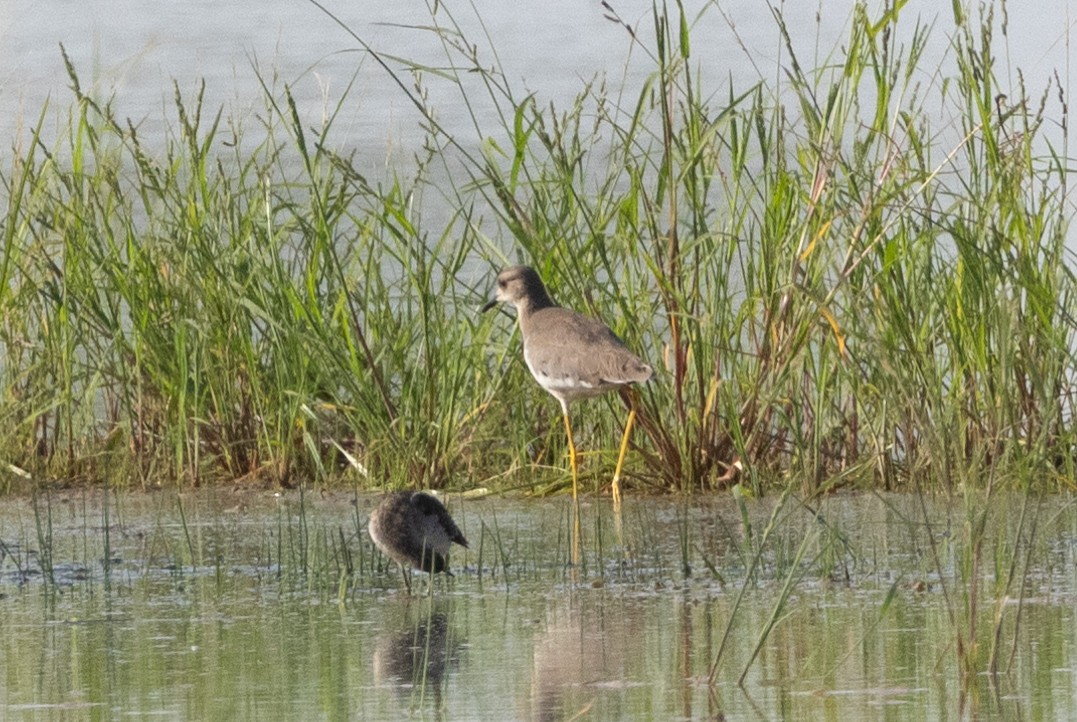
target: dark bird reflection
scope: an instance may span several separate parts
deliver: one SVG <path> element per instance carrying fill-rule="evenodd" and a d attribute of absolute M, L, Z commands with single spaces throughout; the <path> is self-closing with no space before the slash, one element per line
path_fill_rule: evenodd
<path fill-rule="evenodd" d="M 447 671 L 457 663 L 461 642 L 452 632 L 449 622 L 450 615 L 446 606 L 419 604 L 407 605 L 407 609 L 394 624 L 387 625 L 376 639 L 373 655 L 374 678 L 377 685 L 393 688 L 401 702 L 431 700 L 440 709 Z"/>

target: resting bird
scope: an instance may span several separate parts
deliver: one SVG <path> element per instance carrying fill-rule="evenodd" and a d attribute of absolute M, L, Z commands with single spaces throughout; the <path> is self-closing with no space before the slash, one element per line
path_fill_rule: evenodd
<path fill-rule="evenodd" d="M 452 576 L 448 566 L 448 553 L 453 542 L 468 548 L 467 541 L 442 503 L 435 497 L 427 493 L 402 491 L 387 494 L 371 515 L 368 526 L 369 533 L 376 546 L 385 554 L 400 564 L 405 574 L 405 582 L 410 589 L 405 569 L 411 568 L 432 574 L 442 572 Z"/>

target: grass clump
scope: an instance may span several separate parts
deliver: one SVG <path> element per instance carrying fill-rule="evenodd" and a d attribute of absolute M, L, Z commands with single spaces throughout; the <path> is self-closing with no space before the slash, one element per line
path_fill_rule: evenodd
<path fill-rule="evenodd" d="M 10 200 L 5 225 L 7 249 L 3 283 L 5 423 L 12 431 L 4 440 L 7 459 L 36 478 L 137 480 L 141 485 L 264 477 L 280 483 L 333 475 L 342 449 L 363 460 L 370 475 L 387 475 L 389 463 L 431 484 L 442 483 L 450 466 L 445 437 L 456 428 L 447 419 L 463 416 L 453 397 L 466 390 L 475 355 L 446 363 L 444 339 L 453 332 L 452 306 L 434 303 L 451 285 L 462 258 L 416 252 L 412 244 L 421 232 L 409 221 L 408 199 L 400 185 L 374 190 L 302 126 L 289 93 L 272 105 L 263 143 L 248 151 L 219 115 L 204 116 L 200 96 L 191 101 L 176 93 L 178 134 L 166 138 L 162 157 L 145 149 L 136 126 L 121 124 L 110 109 L 78 91 L 66 147 L 47 149 L 40 133 L 4 177 Z"/>
<path fill-rule="evenodd" d="M 446 64 L 436 69 L 382 56 L 355 35 L 418 109 L 428 139 L 409 176 L 372 182 L 333 131 L 334 112 L 316 129 L 304 124 L 289 91 L 268 86 L 262 127 L 245 129 L 176 91 L 176 122 L 159 150 L 76 83 L 67 135 L 50 145 L 40 130 L 4 171 L 3 261 L 0 265 L 0 418 L 9 430 L 0 447 L 8 467 L 36 479 L 198 484 L 228 478 L 287 484 L 353 475 L 360 485 L 516 486 L 516 469 L 560 469 L 564 449 L 557 408 L 528 378 L 504 322 L 477 318 L 487 272 L 516 259 L 535 265 L 564 304 L 600 315 L 660 370 L 644 391 L 632 471 L 633 483 L 651 489 L 710 489 L 742 481 L 760 491 L 773 479 L 792 478 L 810 492 L 849 482 L 895 489 L 911 480 L 950 489 L 983 474 L 1059 485 L 1073 476 L 1073 280 L 1067 242 L 1067 102 L 1057 82 L 1038 96 L 997 76 L 997 35 L 1007 32 L 989 4 L 976 17 L 955 5 L 947 27 L 951 73 L 944 76 L 924 54 L 934 29 L 904 16 L 899 1 L 875 12 L 857 4 L 843 46 L 811 66 L 798 56 L 780 13 L 774 19 L 785 44 L 782 82 L 715 89 L 692 52 L 701 32 L 682 6 L 657 8 L 647 24 L 630 25 L 605 4 L 633 51 L 650 57 L 654 70 L 643 86 L 616 95 L 596 80 L 563 110 L 520 96 L 444 5 L 434 4 L 426 32 L 446 50 Z M 474 139 L 448 133 L 425 91 L 435 81 L 457 88 L 477 130 Z M 605 449 L 591 471 L 613 465 L 616 414 L 583 413 L 580 430 Z M 449 212 L 432 228 L 422 210 L 434 199 Z M 938 106 L 950 114 L 942 126 L 928 109 Z"/>

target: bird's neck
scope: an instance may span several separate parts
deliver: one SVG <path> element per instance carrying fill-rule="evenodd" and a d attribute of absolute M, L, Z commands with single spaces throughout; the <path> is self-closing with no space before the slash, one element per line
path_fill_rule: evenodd
<path fill-rule="evenodd" d="M 520 301 L 517 307 L 518 313 L 522 316 L 528 316 L 536 312 L 545 308 L 556 307 L 557 305 L 551 298 L 545 289 L 541 288 L 533 292 Z"/>
<path fill-rule="evenodd" d="M 548 308 L 556 307 L 556 305 L 548 295 L 544 292 L 540 295 L 532 295 L 522 301 L 517 307 L 517 315 L 521 330 L 526 335 L 529 329 L 532 316 L 539 311 Z"/>

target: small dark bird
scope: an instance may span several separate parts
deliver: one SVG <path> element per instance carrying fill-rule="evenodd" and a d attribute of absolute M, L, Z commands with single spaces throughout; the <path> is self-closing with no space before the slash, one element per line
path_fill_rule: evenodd
<path fill-rule="evenodd" d="M 574 499 L 577 493 L 577 475 L 576 453 L 569 416 L 569 403 L 577 399 L 594 397 L 632 384 L 646 382 L 653 374 L 652 367 L 633 354 L 603 322 L 559 306 L 552 300 L 537 272 L 528 266 L 512 266 L 498 273 L 496 297 L 482 308 L 484 312 L 501 302 L 512 303 L 516 308 L 523 344 L 524 359 L 535 380 L 561 403 L 568 440 Z M 613 481 L 614 501 L 620 502 L 620 472 L 635 414 L 633 405 L 626 426 Z"/>
<path fill-rule="evenodd" d="M 411 568 L 430 573 L 444 572 L 452 577 L 448 567 L 448 553 L 452 543 L 456 543 L 467 549 L 467 541 L 442 503 L 427 492 L 393 492 L 384 497 L 372 514 L 368 526 L 369 534 L 377 547 L 385 554 L 400 564 L 403 569 Z"/>

